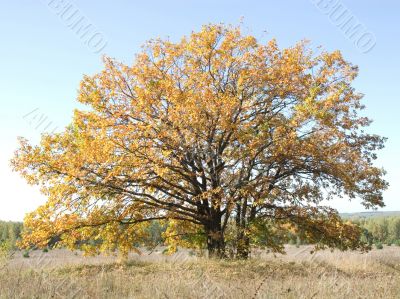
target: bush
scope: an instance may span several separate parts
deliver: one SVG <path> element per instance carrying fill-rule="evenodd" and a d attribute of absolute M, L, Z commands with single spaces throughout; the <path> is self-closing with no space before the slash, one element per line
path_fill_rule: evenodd
<path fill-rule="evenodd" d="M 0 265 L 9 258 L 11 250 L 11 246 L 9 242 L 0 241 Z"/>
<path fill-rule="evenodd" d="M 23 257 L 25 258 L 29 258 L 30 257 L 29 252 L 30 251 L 26 251 L 23 253 Z"/>
<path fill-rule="evenodd" d="M 400 246 L 400 240 L 395 240 L 394 243 L 396 246 Z"/>
<path fill-rule="evenodd" d="M 380 249 L 378 250 L 383 249 L 383 247 L 382 243 L 378 242 L 376 243 L 375 244 L 376 249 Z"/>
<path fill-rule="evenodd" d="M 47 253 L 48 252 L 48 248 L 44 248 L 42 251 L 43 253 Z"/>

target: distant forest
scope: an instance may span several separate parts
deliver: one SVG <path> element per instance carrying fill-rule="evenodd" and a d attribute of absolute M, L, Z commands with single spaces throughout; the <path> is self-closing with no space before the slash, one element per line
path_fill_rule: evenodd
<path fill-rule="evenodd" d="M 342 217 L 358 225 L 363 228 L 363 233 L 361 237 L 364 241 L 370 244 L 383 244 L 390 245 L 395 244 L 400 246 L 400 212 L 376 213 L 371 212 L 369 213 L 365 213 L 343 214 Z M 0 244 L 8 244 L 11 248 L 16 248 L 16 241 L 20 238 L 23 227 L 23 222 L 0 221 Z M 142 245 L 157 244 L 162 244 L 162 234 L 165 230 L 165 226 L 155 222 L 149 227 L 149 241 Z M 303 244 L 307 244 L 307 240 L 301 240 L 298 236 L 292 235 L 288 237 L 290 244 L 295 244 L 299 245 Z"/>
<path fill-rule="evenodd" d="M 0 245 L 4 244 L 8 244 L 10 247 L 15 248 L 16 246 L 16 242 L 20 237 L 21 231 L 22 233 L 23 226 L 22 222 L 0 221 Z"/>

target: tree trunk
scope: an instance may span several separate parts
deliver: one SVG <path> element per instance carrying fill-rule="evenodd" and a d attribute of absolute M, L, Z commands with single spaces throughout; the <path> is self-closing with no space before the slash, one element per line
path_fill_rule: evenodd
<path fill-rule="evenodd" d="M 241 227 L 239 233 L 238 231 L 237 241 L 236 258 L 241 259 L 246 259 L 249 257 L 250 249 L 250 240 L 248 236 L 247 236 L 242 228 Z"/>
<path fill-rule="evenodd" d="M 248 228 L 248 221 L 254 220 L 255 216 L 255 208 L 251 207 L 249 218 L 247 220 L 247 208 L 248 208 L 246 199 L 244 202 L 237 204 L 236 223 L 237 234 L 236 239 L 236 259 L 248 259 L 250 252 L 250 239 L 246 232 Z"/>
<path fill-rule="evenodd" d="M 208 254 L 209 258 L 214 258 L 221 259 L 226 257 L 225 252 L 225 243 L 222 235 L 219 231 L 219 236 L 217 236 L 218 232 L 214 232 L 210 234 L 209 234 L 207 238 L 207 242 Z"/>
<path fill-rule="evenodd" d="M 216 258 L 220 259 L 226 257 L 225 248 L 225 242 L 221 224 L 221 219 L 215 219 L 215 221 L 206 225 L 205 228 L 207 236 L 207 244 L 208 254 L 209 258 Z"/>

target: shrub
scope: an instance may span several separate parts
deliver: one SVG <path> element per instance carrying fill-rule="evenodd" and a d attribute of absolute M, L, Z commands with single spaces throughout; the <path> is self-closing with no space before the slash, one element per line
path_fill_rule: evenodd
<path fill-rule="evenodd" d="M 1 241 L 0 239 L 0 269 L 1 269 L 3 264 L 7 261 L 10 256 L 11 248 L 12 247 L 10 243 L 11 242 L 5 241 Z"/>
<path fill-rule="evenodd" d="M 42 251 L 43 253 L 47 253 L 48 252 L 48 248 L 44 248 Z"/>
<path fill-rule="evenodd" d="M 30 257 L 29 252 L 30 251 L 26 251 L 23 253 L 23 257 L 25 258 L 29 258 Z"/>
<path fill-rule="evenodd" d="M 378 242 L 376 243 L 375 244 L 376 249 L 380 249 L 378 250 L 383 249 L 383 247 L 382 243 Z"/>
<path fill-rule="evenodd" d="M 394 243 L 396 246 L 400 246 L 400 240 L 398 239 L 399 240 L 395 240 Z"/>

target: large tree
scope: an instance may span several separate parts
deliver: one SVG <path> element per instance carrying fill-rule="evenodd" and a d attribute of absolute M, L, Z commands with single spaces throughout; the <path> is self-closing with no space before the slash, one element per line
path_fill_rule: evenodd
<path fill-rule="evenodd" d="M 236 256 L 247 258 L 253 235 L 262 232 L 268 237 L 265 245 L 279 251 L 282 232 L 293 231 L 316 243 L 318 247 L 360 248 L 364 245 L 359 241 L 360 229 L 355 226 L 342 222 L 336 210 L 322 204 L 333 198 L 359 199 L 366 208 L 383 206 L 382 192 L 388 184 L 383 180 L 383 170 L 374 166 L 375 151 L 382 148 L 385 139 L 362 130 L 371 123 L 368 118 L 359 116 L 361 95 L 350 85 L 357 74 L 357 68 L 343 59 L 339 51 L 314 54 L 303 41 L 290 48 L 279 49 L 274 39 L 263 45 L 252 36 L 242 34 L 240 28 L 221 25 L 208 25 L 175 43 L 167 40 L 151 40 L 130 66 L 106 57 L 104 70 L 94 76 L 84 76 L 77 100 L 89 108 L 75 111 L 72 123 L 61 133 L 44 135 L 39 146 L 32 146 L 23 138 L 12 162 L 15 168 L 31 183 L 41 185 L 48 201 L 25 218 L 24 244 L 44 245 L 54 235 L 60 236 L 62 243 L 73 247 L 89 239 L 98 239 L 94 246 L 103 249 L 119 248 L 128 251 L 146 236 L 146 224 L 152 220 L 165 220 L 170 224 L 169 237 L 176 239 L 187 234 L 204 234 L 210 256 L 225 256 L 226 226 L 234 226 Z"/>

